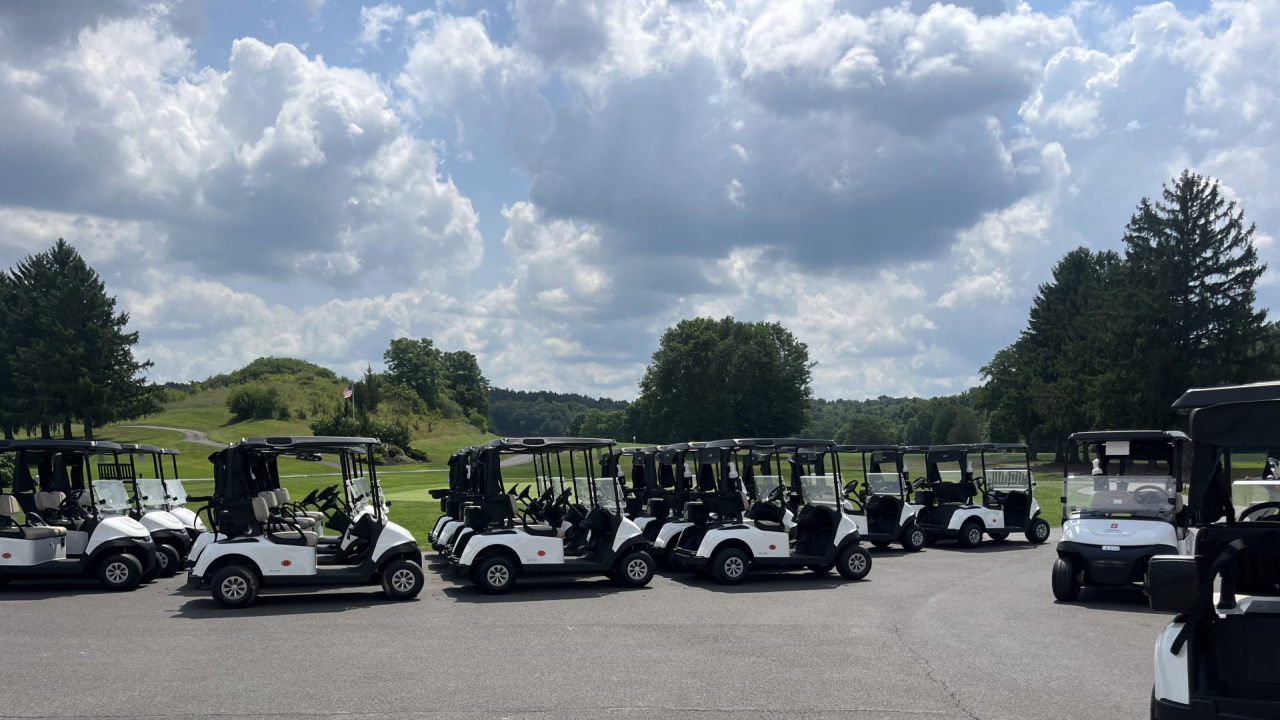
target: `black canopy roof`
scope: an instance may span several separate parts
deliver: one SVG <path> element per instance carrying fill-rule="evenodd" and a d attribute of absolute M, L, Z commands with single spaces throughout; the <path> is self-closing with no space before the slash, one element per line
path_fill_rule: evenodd
<path fill-rule="evenodd" d="M 1173 409 L 1183 411 L 1226 403 L 1245 402 L 1256 402 L 1272 400 L 1280 400 L 1280 380 L 1244 385 L 1189 389 L 1172 405 Z"/>
<path fill-rule="evenodd" d="M 1212 523 L 1225 517 L 1230 522 L 1234 521 L 1231 499 L 1231 479 L 1223 461 L 1223 454 L 1233 448 L 1280 447 L 1280 391 L 1280 383 L 1259 384 L 1188 391 L 1174 404 L 1175 408 L 1190 411 L 1188 424 L 1193 445 L 1193 455 L 1189 504 L 1201 523 Z"/>
<path fill-rule="evenodd" d="M 881 451 L 888 451 L 901 452 L 905 448 L 895 445 L 866 445 L 851 444 L 847 445 L 837 445 L 835 449 L 839 452 L 846 453 L 874 452 Z"/>
<path fill-rule="evenodd" d="M 530 437 L 528 438 L 505 438 L 492 440 L 486 447 L 493 447 L 502 452 L 511 453 L 528 453 L 547 452 L 561 450 L 584 450 L 609 448 L 617 444 L 613 439 L 593 438 L 557 437 Z"/>
<path fill-rule="evenodd" d="M 140 454 L 153 454 L 157 455 L 166 453 L 166 451 L 156 446 L 147 444 L 121 443 L 120 446 L 123 451 Z M 175 450 L 172 454 L 176 454 Z"/>
<path fill-rule="evenodd" d="M 66 440 L 40 439 L 23 439 L 21 440 L 0 440 L 0 452 L 24 450 L 53 451 L 109 452 L 122 450 L 121 445 L 108 441 Z"/>
<path fill-rule="evenodd" d="M 767 438 L 749 438 L 745 439 L 726 439 L 707 442 L 704 447 L 713 448 L 731 447 L 746 448 L 781 448 L 822 447 L 835 448 L 836 444 L 833 440 L 821 439 Z"/>
<path fill-rule="evenodd" d="M 1134 440 L 1148 440 L 1184 442 L 1189 439 L 1187 435 L 1180 431 L 1156 430 L 1101 430 L 1099 431 L 1085 431 L 1072 434 L 1068 439 L 1069 441 L 1086 442 L 1091 443 L 1096 442 Z"/>

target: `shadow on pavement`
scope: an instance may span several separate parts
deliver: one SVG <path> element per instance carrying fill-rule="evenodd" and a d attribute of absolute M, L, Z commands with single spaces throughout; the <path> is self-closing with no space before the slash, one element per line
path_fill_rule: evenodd
<path fill-rule="evenodd" d="M 803 570 L 789 571 L 761 571 L 753 570 L 741 584 L 735 585 L 719 584 L 713 577 L 686 573 L 667 573 L 666 577 L 675 582 L 688 587 L 712 592 L 732 594 L 816 590 L 829 589 L 845 585 L 854 585 L 869 582 L 874 572 L 874 567 L 870 576 L 862 581 L 851 581 L 845 580 L 833 571 L 829 574 L 819 575 Z"/>
<path fill-rule="evenodd" d="M 607 578 L 593 577 L 574 579 L 561 576 L 541 577 L 522 575 L 512 590 L 506 595 L 490 595 L 484 592 L 464 578 L 450 573 L 442 573 L 441 577 L 444 581 L 452 583 L 454 587 L 445 587 L 442 592 L 445 596 L 457 602 L 480 603 L 535 602 L 541 601 L 579 599 L 601 597 L 624 592 L 644 592 L 648 588 L 628 588 L 619 586 Z"/>
<path fill-rule="evenodd" d="M 116 591 L 107 590 L 93 578 L 73 577 L 53 580 L 40 579 L 32 580 L 15 580 L 0 586 L 0 603 L 10 601 L 48 599 L 70 595 L 85 595 L 116 594 Z M 139 589 L 148 588 L 149 584 L 141 584 Z"/>
<path fill-rule="evenodd" d="M 961 548 L 954 541 L 946 540 L 940 540 L 934 545 L 926 547 L 922 552 L 927 552 L 931 550 L 972 554 L 1031 551 L 1044 547 L 1051 547 L 1048 542 L 1037 545 L 1023 540 L 1010 538 L 1009 540 L 998 542 L 985 539 L 981 544 L 974 548 Z"/>
<path fill-rule="evenodd" d="M 246 608 L 238 609 L 223 608 L 205 592 L 179 591 L 175 595 L 192 597 L 171 617 L 189 619 L 209 619 L 275 616 L 299 614 L 334 613 L 383 605 L 401 604 L 407 601 L 392 601 L 373 589 L 348 592 L 333 592 L 331 587 L 312 591 L 300 590 L 292 591 L 287 594 L 260 594 L 253 604 Z M 416 599 L 406 602 L 411 603 L 420 601 Z"/>
<path fill-rule="evenodd" d="M 1151 615 L 1173 614 L 1169 613 L 1158 613 L 1150 609 L 1148 599 L 1141 586 L 1135 585 L 1131 587 L 1082 587 L 1078 600 L 1071 602 L 1053 601 L 1056 606 L 1078 606 L 1093 610 L 1127 612 Z"/>

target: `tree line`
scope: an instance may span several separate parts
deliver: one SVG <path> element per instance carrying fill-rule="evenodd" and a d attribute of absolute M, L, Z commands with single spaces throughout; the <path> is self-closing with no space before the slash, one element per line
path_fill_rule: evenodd
<path fill-rule="evenodd" d="M 22 431 L 49 439 L 57 431 L 65 438 L 73 437 L 73 425 L 82 424 L 84 437 L 92 439 L 94 428 L 154 412 L 162 399 L 160 389 L 148 384 L 144 374 L 152 362 L 135 358 L 133 350 L 139 339 L 138 332 L 126 332 L 129 314 L 116 311 L 116 300 L 107 294 L 103 281 L 70 244 L 60 238 L 51 249 L 25 258 L 7 271 L 0 270 L 0 381 L 0 428 L 7 439 Z"/>

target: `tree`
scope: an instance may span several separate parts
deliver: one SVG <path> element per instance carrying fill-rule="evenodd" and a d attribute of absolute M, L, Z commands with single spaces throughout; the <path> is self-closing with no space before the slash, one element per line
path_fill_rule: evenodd
<path fill-rule="evenodd" d="M 897 431 L 893 424 L 883 417 L 864 413 L 857 413 L 850 416 L 847 422 L 835 436 L 838 441 L 845 444 L 860 444 L 864 445 L 887 444 L 894 444 L 898 442 Z"/>
<path fill-rule="evenodd" d="M 354 383 L 354 400 L 357 412 L 368 415 L 376 411 L 382 400 L 382 393 L 383 383 L 380 375 L 373 373 L 371 366 L 367 364 L 366 371 L 361 380 Z"/>
<path fill-rule="evenodd" d="M 946 438 L 947 444 L 954 444 L 977 443 L 983 441 L 983 422 L 977 413 L 967 407 L 956 407 L 953 420 Z"/>
<path fill-rule="evenodd" d="M 453 398 L 467 416 L 477 413 L 487 415 L 489 411 L 489 383 L 482 373 L 476 355 L 466 351 L 443 352 L 442 361 L 445 378 Z"/>
<path fill-rule="evenodd" d="M 273 419 L 279 417 L 286 408 L 277 388 L 256 384 L 250 384 L 235 388 L 229 394 L 226 401 L 226 406 L 236 422 L 254 419 Z"/>
<path fill-rule="evenodd" d="M 17 339 L 16 328 L 11 329 L 18 306 L 18 299 L 13 282 L 7 271 L 0 270 L 0 308 L 7 309 L 0 313 L 0 429 L 5 439 L 12 439 L 18 426 L 22 423 L 20 408 L 21 398 L 15 393 L 16 385 L 11 359 L 16 352 Z"/>
<path fill-rule="evenodd" d="M 625 410 L 603 410 L 591 408 L 582 415 L 576 431 L 583 437 L 588 437 L 612 439 L 629 440 L 624 434 L 626 427 L 627 415 Z"/>
<path fill-rule="evenodd" d="M 949 404 L 941 407 L 934 415 L 930 436 L 930 444 L 937 445 L 947 444 L 951 429 L 955 422 L 957 410 L 955 405 Z"/>
<path fill-rule="evenodd" d="M 640 400 L 647 416 L 647 437 L 654 442 L 665 442 L 734 437 L 790 436 L 805 427 L 811 394 L 811 366 L 807 347 L 779 323 L 738 321 L 727 317 L 719 320 L 707 318 L 683 320 L 665 331 L 640 384 Z"/>
<path fill-rule="evenodd" d="M 149 387 L 141 373 L 152 366 L 149 361 L 137 361 L 132 353 L 139 334 L 125 332 L 129 318 L 126 313 L 115 313 L 115 299 L 107 295 L 103 281 L 71 245 L 60 239 L 50 250 L 24 259 L 12 270 L 9 286 L 14 316 L 6 327 L 13 369 L 13 393 L 24 400 L 20 407 L 25 425 L 39 425 L 47 438 L 50 426 L 61 423 L 66 437 L 70 437 L 72 422 L 79 419 L 89 439 L 96 425 L 132 418 L 156 410 L 159 404 L 159 389 Z"/>
<path fill-rule="evenodd" d="M 434 348 L 432 341 L 426 338 L 416 340 L 409 338 L 398 338 L 392 340 L 388 349 L 383 355 L 387 365 L 387 375 L 391 382 L 409 387 L 421 398 L 428 408 L 435 409 L 440 407 L 441 395 L 445 387 L 444 367 L 440 352 Z"/>
<path fill-rule="evenodd" d="M 1259 342 L 1266 336 L 1265 311 L 1255 309 L 1255 285 L 1267 267 L 1259 262 L 1253 240 L 1255 225 L 1245 225 L 1244 212 L 1222 195 L 1218 182 L 1185 170 L 1170 186 L 1163 186 L 1160 202 L 1143 199 L 1126 227 L 1124 238 L 1127 276 L 1122 296 L 1113 308 L 1120 321 L 1113 324 L 1113 336 L 1128 334 L 1131 342 L 1123 343 L 1107 385 L 1114 393 L 1125 387 L 1131 423 L 1162 427 L 1173 422 L 1169 404 L 1189 387 L 1249 381 L 1264 377 L 1276 359 L 1266 344 Z"/>

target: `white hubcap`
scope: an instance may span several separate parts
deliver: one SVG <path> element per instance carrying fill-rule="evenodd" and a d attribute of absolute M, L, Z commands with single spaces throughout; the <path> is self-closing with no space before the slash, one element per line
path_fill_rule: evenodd
<path fill-rule="evenodd" d="M 856 553 L 850 556 L 849 566 L 852 571 L 856 573 L 860 573 L 866 568 L 866 559 L 861 553 Z"/>
<path fill-rule="evenodd" d="M 922 531 L 917 530 L 912 533 L 912 544 L 918 546 L 923 545 L 925 541 L 924 535 Z"/>
<path fill-rule="evenodd" d="M 724 565 L 724 571 L 727 576 L 733 578 L 741 576 L 745 569 L 743 561 L 737 557 L 732 557 L 727 559 Z"/>
<path fill-rule="evenodd" d="M 237 600 L 243 598 L 247 592 L 248 588 L 247 584 L 243 578 L 237 576 L 233 576 L 224 580 L 221 587 L 223 596 L 231 600 Z"/>
<path fill-rule="evenodd" d="M 981 531 L 975 528 L 970 531 L 969 536 L 969 542 L 972 544 L 978 544 L 981 540 Z"/>
<path fill-rule="evenodd" d="M 114 562 L 109 564 L 105 571 L 105 575 L 110 582 L 114 584 L 119 584 L 124 582 L 129 577 L 129 570 L 127 566 L 120 562 Z"/>
<path fill-rule="evenodd" d="M 168 562 L 168 556 L 162 552 L 157 554 L 157 560 L 162 570 L 167 568 Z"/>
<path fill-rule="evenodd" d="M 402 569 L 397 571 L 392 575 L 391 584 L 394 589 L 399 592 L 406 592 L 412 589 L 416 585 L 416 580 L 412 572 L 406 569 Z"/>
<path fill-rule="evenodd" d="M 1038 523 L 1036 527 L 1035 535 L 1039 538 L 1045 538 L 1048 534 L 1048 528 L 1046 524 Z"/>
<path fill-rule="evenodd" d="M 636 559 L 627 564 L 627 573 L 630 578 L 638 581 L 644 579 L 648 572 L 648 563 L 641 559 Z"/>
<path fill-rule="evenodd" d="M 490 585 L 496 587 L 502 587 L 509 581 L 510 575 L 508 571 L 504 566 L 497 565 L 490 568 L 487 573 L 486 577 Z"/>

